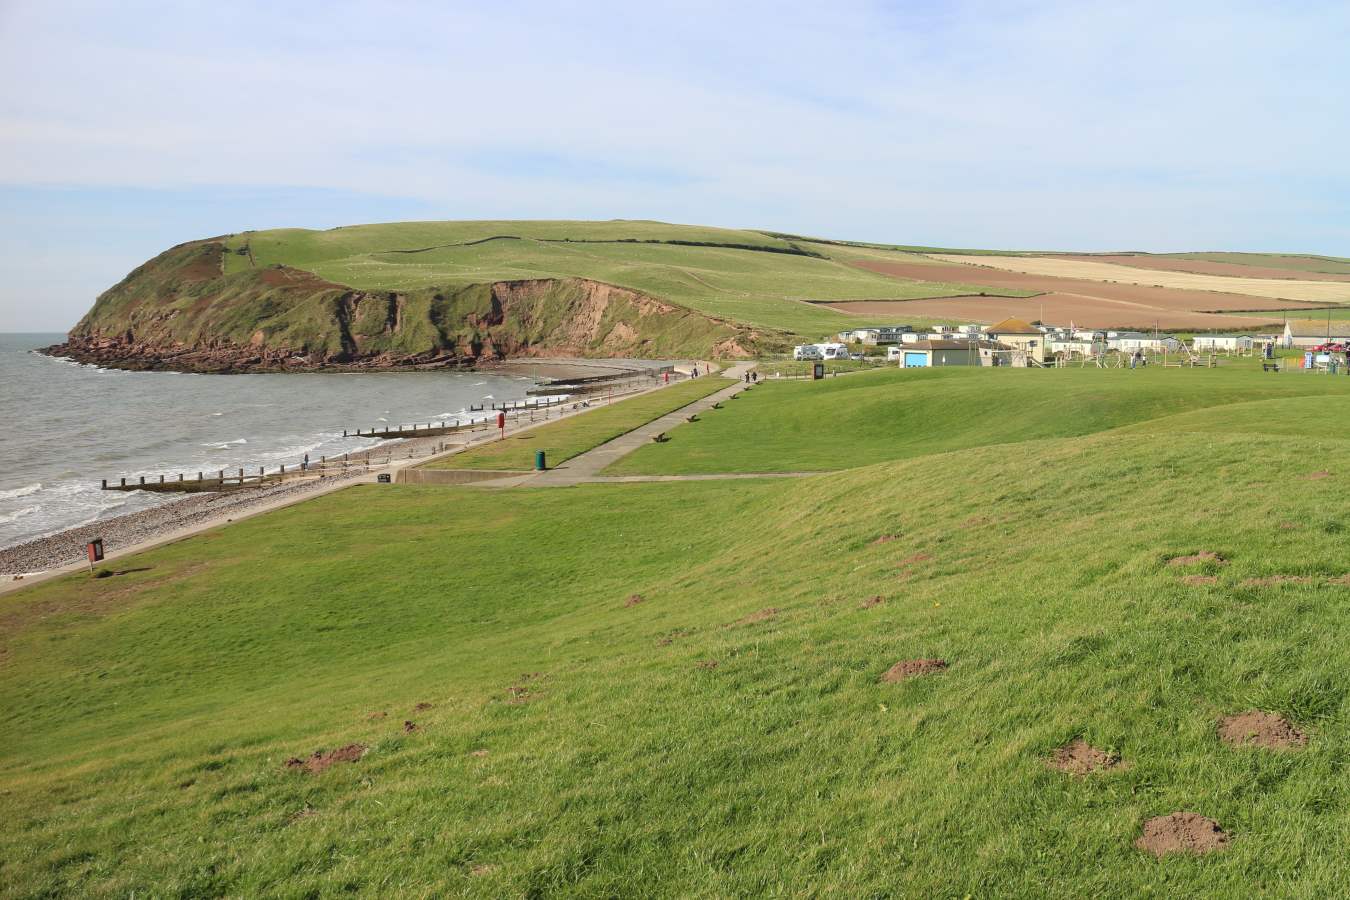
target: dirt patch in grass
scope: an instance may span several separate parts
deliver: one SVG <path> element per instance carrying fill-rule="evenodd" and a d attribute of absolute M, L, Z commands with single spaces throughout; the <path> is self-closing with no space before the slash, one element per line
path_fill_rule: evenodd
<path fill-rule="evenodd" d="M 869 543 L 874 546 L 889 543 L 899 539 L 901 535 L 893 534 L 882 534 Z"/>
<path fill-rule="evenodd" d="M 901 565 L 913 565 L 924 562 L 929 561 L 933 558 L 931 554 L 921 552 L 917 552 L 899 561 Z"/>
<path fill-rule="evenodd" d="M 645 602 L 645 598 L 639 594 L 635 593 L 627 597 L 624 603 L 624 608 L 630 608 L 641 604 Z"/>
<path fill-rule="evenodd" d="M 1199 586 L 1214 585 L 1218 583 L 1218 576 L 1206 575 L 1187 575 L 1182 579 L 1183 583 L 1189 586 Z"/>
<path fill-rule="evenodd" d="M 531 686 L 544 677 L 541 673 L 523 673 L 520 677 L 517 684 L 510 686 L 507 690 L 508 697 L 507 702 L 514 705 L 524 704 L 537 695 L 537 691 Z"/>
<path fill-rule="evenodd" d="M 480 877 L 488 875 L 495 871 L 498 867 L 493 864 L 476 864 L 469 868 L 469 874 L 474 877 Z"/>
<path fill-rule="evenodd" d="M 752 613 L 738 620 L 728 627 L 758 623 L 775 619 L 780 613 L 780 609 L 770 607 Z"/>
<path fill-rule="evenodd" d="M 1182 811 L 1150 819 L 1144 823 L 1141 836 L 1135 841 L 1135 847 L 1159 857 L 1172 853 L 1204 854 L 1225 849 L 1231 840 L 1215 820 L 1193 812 Z"/>
<path fill-rule="evenodd" d="M 1344 575 L 1328 578 L 1328 584 L 1335 585 L 1350 585 L 1350 572 Z"/>
<path fill-rule="evenodd" d="M 948 667 L 948 663 L 941 659 L 916 659 L 897 662 L 883 674 L 881 680 L 887 683 L 897 682 L 915 677 L 942 672 Z"/>
<path fill-rule="evenodd" d="M 684 630 L 676 630 L 668 633 L 659 638 L 656 642 L 658 646 L 669 646 L 675 641 L 688 636 L 691 632 Z"/>
<path fill-rule="evenodd" d="M 489 755 L 489 751 L 485 748 L 476 749 L 471 751 L 469 755 L 480 758 L 485 757 Z"/>
<path fill-rule="evenodd" d="M 1201 551 L 1194 554 L 1174 557 L 1168 560 L 1168 565 L 1175 567 L 1179 567 L 1204 563 L 1214 563 L 1220 565 L 1227 565 L 1227 560 L 1218 554 L 1210 551 Z"/>
<path fill-rule="evenodd" d="M 433 708 L 433 704 L 429 702 L 423 701 L 417 703 L 412 709 L 416 712 L 424 711 Z"/>
<path fill-rule="evenodd" d="M 885 600 L 881 595 L 875 595 L 863 601 L 860 605 L 860 609 L 870 609 L 884 604 Z"/>
<path fill-rule="evenodd" d="M 716 669 L 720 664 L 718 660 L 714 659 L 702 660 L 696 664 L 697 668 L 708 670 Z"/>
<path fill-rule="evenodd" d="M 369 714 L 368 719 L 372 721 L 382 720 L 387 717 L 388 713 L 385 711 L 377 711 Z"/>
<path fill-rule="evenodd" d="M 1331 477 L 1332 473 L 1325 470 L 1320 470 L 1309 474 L 1304 477 L 1308 480 L 1322 480 Z"/>
<path fill-rule="evenodd" d="M 1119 755 L 1095 748 L 1082 739 L 1076 739 L 1070 743 L 1055 749 L 1046 763 L 1050 768 L 1076 776 L 1082 776 L 1096 771 L 1113 769 L 1122 765 Z"/>
<path fill-rule="evenodd" d="M 1280 575 L 1257 577 L 1245 579 L 1240 583 L 1244 587 L 1266 587 L 1290 584 L 1306 584 L 1311 583 L 1313 579 L 1305 576 Z"/>
<path fill-rule="evenodd" d="M 359 743 L 354 743 L 331 751 L 317 751 L 308 758 L 303 760 L 295 756 L 287 761 L 284 766 L 289 770 L 300 770 L 312 775 L 319 775 L 337 763 L 351 763 L 360 759 L 367 753 L 367 747 Z"/>
<path fill-rule="evenodd" d="M 1251 710 L 1226 717 L 1219 722 L 1218 733 L 1221 740 L 1231 746 L 1250 746 L 1273 749 L 1289 749 L 1303 746 L 1307 740 L 1307 736 L 1281 715 L 1257 710 Z"/>
<path fill-rule="evenodd" d="M 418 731 L 418 726 L 410 720 L 405 720 L 402 727 L 403 733 L 412 733 Z"/>

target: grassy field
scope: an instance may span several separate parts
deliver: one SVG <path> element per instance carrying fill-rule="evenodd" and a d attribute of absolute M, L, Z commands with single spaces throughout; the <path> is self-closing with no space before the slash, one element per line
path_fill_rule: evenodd
<path fill-rule="evenodd" d="M 714 376 L 693 379 L 611 404 L 589 412 L 545 425 L 426 464 L 424 468 L 528 470 L 534 467 L 536 450 L 545 450 L 548 466 L 554 466 L 705 396 L 729 386 L 731 382 L 724 378 Z"/>
<path fill-rule="evenodd" d="M 904 370 L 893 367 L 814 382 L 765 382 L 731 403 L 669 433 L 670 441 L 642 448 L 610 468 L 610 474 L 693 474 L 723 472 L 824 471 L 982 445 L 1088 434 L 1194 409 L 1255 400 L 1315 394 L 1350 395 L 1350 379 L 1295 373 L 1263 374 L 1258 361 L 1246 360 L 1215 369 L 1085 369 L 1043 370 L 966 368 Z"/>
<path fill-rule="evenodd" d="M 1217 252 L 1190 252 L 1184 253 L 1158 254 L 1164 256 L 1179 259 L 1188 259 L 1266 267 L 1271 267 L 1319 273 L 1342 274 L 1350 274 L 1350 259 L 1299 254 L 1276 254 Z"/>
<path fill-rule="evenodd" d="M 851 316 L 804 302 L 810 300 L 912 299 L 980 292 L 978 287 L 938 282 L 906 282 L 850 266 L 857 251 L 779 239 L 757 232 L 644 222 L 430 222 L 348 227 L 320 232 L 297 229 L 242 233 L 227 240 L 230 249 L 250 248 L 253 258 L 232 252 L 224 257 L 230 270 L 281 263 L 310 270 L 327 279 L 364 290 L 409 290 L 505 280 L 565 276 L 590 278 L 635 289 L 711 315 L 819 338 L 848 327 L 893 323 L 888 319 Z"/>
<path fill-rule="evenodd" d="M 607 485 L 507 491 L 389 486 L 353 488 L 125 560 L 114 578 L 72 577 L 0 598 L 0 892 L 6 896 L 421 895 L 1247 896 L 1340 894 L 1350 822 L 1347 617 L 1350 556 L 1339 497 L 1345 476 L 1320 458 L 1344 445 L 1285 431 L 1228 433 L 1218 419 L 1211 430 L 1102 434 L 952 450 L 808 479 Z M 1157 860 L 1132 848 L 1146 817 L 1187 809 L 1215 818 L 1233 839 L 1221 854 Z M 1219 717 L 1254 707 L 1282 713 L 1311 735 L 1307 747 L 1291 752 L 1225 748 L 1214 736 Z M 1077 736 L 1120 754 L 1127 766 L 1079 779 L 1048 769 L 1047 755 Z M 1343 412 L 1344 401 L 1295 395 L 1241 419 L 1252 426 Z M 315 776 L 285 767 L 286 759 L 360 742 L 366 755 Z M 1185 406 L 1158 387 L 1151 398 L 1093 420 L 1096 428 Z M 890 685 L 879 678 L 898 659 L 944 658 L 947 671 Z M 833 390 L 836 413 L 875 386 L 863 375 L 801 388 Z M 726 410 L 751 421 L 786 388 L 759 388 Z M 1082 389 L 1066 413 L 1120 405 L 1107 386 L 1091 405 Z M 1175 568 L 1170 558 L 1203 550 L 1228 560 Z M 1055 373 L 987 373 L 1028 377 L 1051 403 Z M 1034 413 L 1036 404 L 1003 395 L 1006 418 Z M 946 449 L 938 422 L 926 422 L 934 451 Z M 958 392 L 941 424 L 967 413 Z M 959 392 L 959 377 L 927 380 Z M 1303 379 L 1268 377 L 1275 390 Z M 894 396 L 907 384 L 880 379 Z"/>

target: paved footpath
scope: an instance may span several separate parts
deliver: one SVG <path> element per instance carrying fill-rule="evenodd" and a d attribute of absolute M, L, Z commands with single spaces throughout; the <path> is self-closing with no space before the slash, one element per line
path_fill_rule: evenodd
<path fill-rule="evenodd" d="M 733 380 L 729 386 L 576 456 L 547 471 L 472 483 L 472 487 L 496 488 L 515 487 L 558 487 L 586 483 L 715 480 L 774 477 L 799 477 L 817 473 L 797 472 L 760 474 L 748 473 L 693 475 L 660 475 L 604 476 L 600 473 L 612 464 L 650 442 L 659 434 L 670 431 L 686 422 L 688 416 L 711 409 L 713 405 L 728 400 L 746 388 L 743 375 L 753 366 L 747 363 L 734 366 L 722 373 L 704 377 L 721 377 Z"/>

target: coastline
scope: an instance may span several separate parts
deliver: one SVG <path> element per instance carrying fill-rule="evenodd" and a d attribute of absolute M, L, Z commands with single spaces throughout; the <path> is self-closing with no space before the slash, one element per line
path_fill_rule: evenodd
<path fill-rule="evenodd" d="M 373 482 L 378 474 L 420 464 L 498 439 L 496 428 L 485 427 L 463 432 L 461 441 L 435 437 L 400 439 L 349 456 L 354 463 L 349 473 L 241 490 L 193 494 L 143 510 L 92 522 L 0 550 L 0 594 L 76 571 L 85 566 L 85 543 L 99 537 L 105 545 L 105 566 L 120 557 L 169 543 L 242 518 L 315 497 L 353 484 Z M 560 408 L 557 419 L 509 422 L 505 432 L 508 436 L 602 407 Z M 618 401 L 663 387 L 659 381 L 642 389 L 624 392 L 613 398 Z"/>

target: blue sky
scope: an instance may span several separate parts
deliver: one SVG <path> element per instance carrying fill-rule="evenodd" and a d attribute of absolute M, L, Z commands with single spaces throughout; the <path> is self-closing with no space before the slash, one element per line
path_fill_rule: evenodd
<path fill-rule="evenodd" d="M 247 229 L 423 218 L 649 218 L 903 243 L 1022 248 L 1275 250 L 1350 255 L 1350 3 L 681 3 L 122 3 L 0 2 L 0 330 L 67 330 L 102 290 L 161 249 L 186 239 Z"/>

